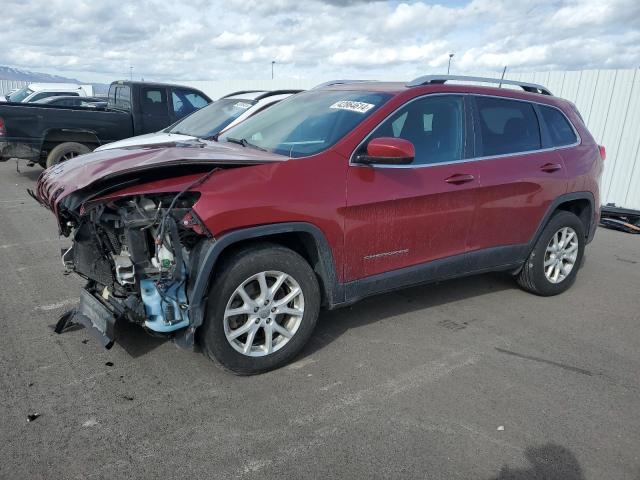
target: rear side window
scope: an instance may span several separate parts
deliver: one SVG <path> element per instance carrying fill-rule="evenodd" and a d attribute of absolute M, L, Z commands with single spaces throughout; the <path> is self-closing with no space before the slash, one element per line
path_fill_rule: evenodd
<path fill-rule="evenodd" d="M 179 117 L 185 116 L 209 104 L 205 98 L 193 91 L 181 89 L 172 89 L 172 100 L 174 113 Z"/>
<path fill-rule="evenodd" d="M 539 126 L 533 105 L 527 102 L 510 100 L 488 97 L 476 97 L 476 103 L 478 108 L 482 156 L 510 154 L 535 150 L 541 148 L 541 139 Z"/>
<path fill-rule="evenodd" d="M 551 142 L 554 147 L 570 145 L 576 143 L 577 137 L 573 129 L 564 115 L 558 110 L 551 107 L 539 106 L 541 114 L 550 136 Z"/>
<path fill-rule="evenodd" d="M 379 126 L 370 136 L 369 140 L 382 137 L 402 138 L 409 141 L 414 145 L 416 153 L 413 165 L 435 164 L 456 161 L 463 158 L 464 142 L 464 110 L 462 97 L 450 95 L 443 96 L 428 96 L 411 102 L 399 110 Z"/>

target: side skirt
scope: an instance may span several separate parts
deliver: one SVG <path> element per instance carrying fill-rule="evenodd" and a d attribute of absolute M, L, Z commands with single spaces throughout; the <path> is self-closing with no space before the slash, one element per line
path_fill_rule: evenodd
<path fill-rule="evenodd" d="M 401 289 L 415 285 L 433 283 L 439 281 L 494 271 L 515 271 L 520 268 L 526 259 L 528 244 L 523 244 L 485 249 L 436 260 L 356 280 L 344 284 L 345 296 L 345 302 L 331 306 L 336 308 L 352 304 L 366 297 Z"/>

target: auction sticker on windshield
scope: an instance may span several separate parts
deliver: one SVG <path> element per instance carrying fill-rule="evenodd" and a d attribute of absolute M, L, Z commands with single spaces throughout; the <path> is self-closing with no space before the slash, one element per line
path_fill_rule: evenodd
<path fill-rule="evenodd" d="M 246 110 L 252 106 L 253 105 L 248 103 L 242 102 L 238 102 L 234 104 L 233 107 L 244 109 Z"/>
<path fill-rule="evenodd" d="M 363 102 L 342 100 L 344 101 L 339 101 L 330 106 L 331 109 L 338 109 L 351 111 L 359 113 L 365 113 L 376 105 L 368 103 Z"/>

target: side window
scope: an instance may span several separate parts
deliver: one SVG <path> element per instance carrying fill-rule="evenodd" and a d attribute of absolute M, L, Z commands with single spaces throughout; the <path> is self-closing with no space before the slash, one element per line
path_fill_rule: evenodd
<path fill-rule="evenodd" d="M 573 144 L 578 140 L 575 133 L 565 116 L 556 108 L 540 106 L 539 108 L 543 119 L 549 133 L 551 140 L 553 146 L 564 146 Z"/>
<path fill-rule="evenodd" d="M 141 92 L 142 108 L 143 113 L 158 115 L 165 114 L 168 112 L 167 107 L 166 90 L 161 88 L 143 88 Z"/>
<path fill-rule="evenodd" d="M 115 93 L 115 107 L 130 110 L 131 108 L 131 94 L 130 87 L 127 85 L 116 86 Z"/>
<path fill-rule="evenodd" d="M 464 146 L 464 112 L 463 99 L 459 96 L 447 95 L 443 96 L 432 96 L 412 101 L 398 111 L 376 128 L 369 138 L 389 137 L 402 138 L 413 143 L 416 153 L 414 165 L 434 164 L 459 160 L 463 158 Z"/>
<path fill-rule="evenodd" d="M 488 97 L 477 96 L 476 101 L 479 113 L 480 133 L 482 148 L 482 156 L 509 154 L 541 149 L 541 141 L 539 125 L 533 106 L 527 102 L 510 100 Z"/>
<path fill-rule="evenodd" d="M 190 90 L 178 89 L 172 89 L 172 100 L 174 113 L 179 117 L 185 116 L 207 105 L 208 103 L 206 99 L 197 93 Z"/>

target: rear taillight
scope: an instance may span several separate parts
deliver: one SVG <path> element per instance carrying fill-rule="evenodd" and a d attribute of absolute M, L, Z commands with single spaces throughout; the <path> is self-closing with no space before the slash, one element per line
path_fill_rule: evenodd
<path fill-rule="evenodd" d="M 601 157 L 602 160 L 605 160 L 606 158 L 606 150 L 605 146 L 601 145 L 598 145 L 599 153 Z"/>
<path fill-rule="evenodd" d="M 6 135 L 5 123 L 2 117 L 0 117 L 0 137 Z"/>

